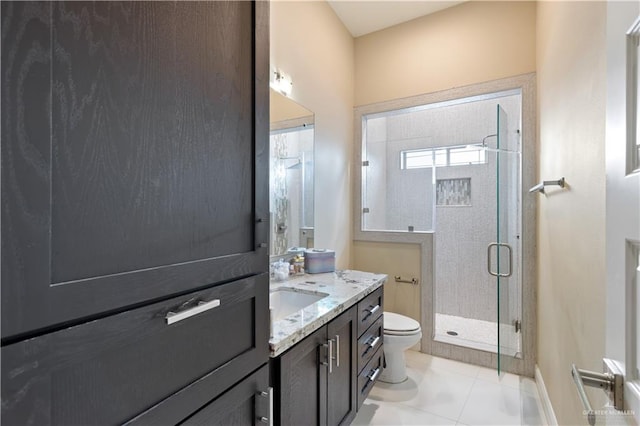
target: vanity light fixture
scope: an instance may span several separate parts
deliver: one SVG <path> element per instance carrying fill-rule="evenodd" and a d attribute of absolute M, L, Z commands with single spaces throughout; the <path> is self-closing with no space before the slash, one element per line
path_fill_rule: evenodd
<path fill-rule="evenodd" d="M 288 97 L 291 94 L 293 83 L 290 77 L 286 75 L 280 70 L 274 70 L 273 73 L 273 78 L 270 84 L 273 89 Z"/>

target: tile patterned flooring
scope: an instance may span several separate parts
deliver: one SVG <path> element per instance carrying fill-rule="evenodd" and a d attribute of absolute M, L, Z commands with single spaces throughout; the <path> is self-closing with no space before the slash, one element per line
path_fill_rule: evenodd
<path fill-rule="evenodd" d="M 495 370 L 435 357 L 409 350 L 406 354 L 408 380 L 400 384 L 391 385 L 379 382 L 375 385 L 352 424 L 353 425 L 541 425 L 546 424 L 534 379 L 508 374 L 499 379 Z"/>

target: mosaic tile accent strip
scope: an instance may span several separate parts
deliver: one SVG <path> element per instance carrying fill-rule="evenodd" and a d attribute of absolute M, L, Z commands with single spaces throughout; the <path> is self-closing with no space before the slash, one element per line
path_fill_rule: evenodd
<path fill-rule="evenodd" d="M 289 221 L 287 216 L 289 203 L 287 196 L 287 188 L 285 162 L 282 158 L 288 157 L 287 142 L 287 133 L 283 133 L 271 134 L 272 158 L 272 164 L 270 172 L 272 199 L 272 210 L 271 241 L 272 245 L 271 250 L 271 254 L 281 254 L 285 253 L 288 247 L 287 232 L 278 232 L 278 224 L 282 224 L 287 225 Z"/>
<path fill-rule="evenodd" d="M 453 179 L 438 179 L 436 182 L 436 206 L 471 206 L 471 178 L 457 178 Z"/>

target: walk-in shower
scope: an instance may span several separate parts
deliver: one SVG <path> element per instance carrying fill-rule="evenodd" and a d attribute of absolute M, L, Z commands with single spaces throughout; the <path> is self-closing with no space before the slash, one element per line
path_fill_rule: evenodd
<path fill-rule="evenodd" d="M 501 370 L 515 370 L 508 364 L 523 357 L 523 338 L 522 197 L 523 97 L 521 87 L 458 98 L 362 114 L 361 235 L 371 232 L 382 236 L 403 233 L 432 234 L 433 258 L 425 263 L 432 266 L 432 284 L 421 308 L 432 316 L 431 341 L 440 353 L 457 354 L 459 359 L 481 358 L 495 360 Z M 474 352 L 461 352 L 456 348 L 466 348 Z"/>
<path fill-rule="evenodd" d="M 520 93 L 481 100 L 456 107 L 462 119 L 477 116 L 483 117 L 471 131 L 496 133 L 483 138 L 484 143 L 476 145 L 483 155 L 477 163 L 434 168 L 436 186 L 435 243 L 434 340 L 517 357 L 521 349 L 519 326 L 521 320 L 520 239 L 520 127 Z"/>

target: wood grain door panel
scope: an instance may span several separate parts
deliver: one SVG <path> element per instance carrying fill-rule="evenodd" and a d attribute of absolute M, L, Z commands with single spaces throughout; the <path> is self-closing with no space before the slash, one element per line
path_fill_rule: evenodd
<path fill-rule="evenodd" d="M 362 335 L 379 317 L 383 312 L 383 299 L 384 295 L 382 286 L 360 301 L 358 304 L 358 335 Z"/>
<path fill-rule="evenodd" d="M 144 418 L 158 418 L 165 424 L 174 424 L 182 420 L 183 413 L 192 413 L 256 368 L 268 361 L 268 274 L 262 274 L 126 312 L 2 347 L 2 419 L 8 424 L 63 425 L 120 424 L 155 406 Z M 220 306 L 169 325 L 165 319 L 168 312 L 179 312 L 196 306 L 199 301 L 220 300 Z M 179 400 L 180 409 L 174 409 Z M 192 389 L 184 394 L 185 387 Z"/>
<path fill-rule="evenodd" d="M 380 315 L 376 321 L 362 334 L 358 340 L 358 373 L 360 372 L 374 355 L 378 348 L 382 346 L 384 338 L 383 315 Z"/>
<path fill-rule="evenodd" d="M 268 367 L 265 365 L 218 398 L 180 424 L 187 426 L 203 426 L 218 425 L 233 426 L 264 425 L 261 419 L 269 419 L 269 411 L 268 396 L 264 397 L 259 394 L 267 391 L 269 378 Z"/>
<path fill-rule="evenodd" d="M 268 5 L 261 2 L 2 2 L 2 335 L 4 344 L 39 333 L 116 312 L 144 303 L 268 270 Z"/>
<path fill-rule="evenodd" d="M 357 389 L 358 393 L 357 398 L 357 404 L 360 408 L 367 397 L 383 368 L 383 360 L 384 352 L 381 346 L 376 352 L 372 358 L 358 375 L 357 380 Z"/>
<path fill-rule="evenodd" d="M 357 408 L 356 386 L 357 362 L 356 330 L 357 314 L 356 308 L 352 307 L 330 322 L 327 326 L 328 338 L 333 340 L 334 356 L 332 371 L 328 374 L 327 397 L 327 424 L 331 426 L 342 424 L 349 424 L 355 416 Z"/>
<path fill-rule="evenodd" d="M 326 403 L 328 369 L 326 365 L 327 357 L 327 327 L 322 327 L 280 356 L 280 375 L 279 380 L 280 388 L 279 425 L 326 425 L 327 417 L 327 401 Z"/>

